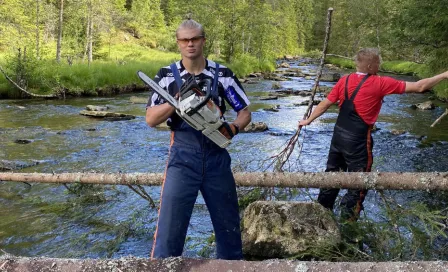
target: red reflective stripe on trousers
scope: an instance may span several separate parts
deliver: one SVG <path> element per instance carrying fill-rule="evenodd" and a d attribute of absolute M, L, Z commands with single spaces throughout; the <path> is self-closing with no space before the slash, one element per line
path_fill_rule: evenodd
<path fill-rule="evenodd" d="M 171 146 L 173 145 L 174 141 L 174 131 L 172 131 L 171 134 L 170 141 L 170 145 L 168 157 L 166 164 L 165 172 L 164 173 L 162 185 L 160 197 L 160 201 L 158 213 L 158 217 L 159 219 L 160 210 L 162 203 L 162 198 L 164 186 L 165 184 L 167 169 L 170 156 Z M 150 257 L 153 258 L 155 248 L 156 244 L 156 239 L 158 228 L 158 222 L 157 220 L 156 230 L 154 234 L 154 239 Z"/>

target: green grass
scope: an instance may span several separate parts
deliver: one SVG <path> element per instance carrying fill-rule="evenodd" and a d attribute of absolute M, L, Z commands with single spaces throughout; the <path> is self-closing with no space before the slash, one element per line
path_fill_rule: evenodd
<path fill-rule="evenodd" d="M 384 72 L 388 72 L 402 74 L 413 75 L 419 77 L 423 77 L 429 73 L 426 65 L 413 62 L 405 61 L 384 61 L 381 65 L 380 70 Z M 356 66 L 353 60 L 332 56 L 326 57 L 326 63 L 330 63 L 346 69 L 355 69 Z"/>
<path fill-rule="evenodd" d="M 342 68 L 349 69 L 354 69 L 356 68 L 355 64 L 353 60 L 343 58 L 332 56 L 328 56 L 325 58 L 325 62 L 328 63 L 333 64 Z"/>
<path fill-rule="evenodd" d="M 141 70 L 153 77 L 161 67 L 167 65 L 175 60 L 179 59 L 179 54 L 155 50 L 135 45 L 130 46 L 116 46 L 111 49 L 111 57 L 106 60 L 96 60 L 89 66 L 87 62 L 79 60 L 70 65 L 65 60 L 58 64 L 53 60 L 45 60 L 35 61 L 28 72 L 30 74 L 28 84 L 28 89 L 34 93 L 43 94 L 51 93 L 62 87 L 69 90 L 69 94 L 76 95 L 95 95 L 98 88 L 125 86 L 133 84 L 143 85 L 136 75 L 137 70 Z M 11 96 L 12 87 L 3 76 L 0 79 L 0 96 Z M 9 70 L 8 72 L 11 76 L 14 72 Z"/>
<path fill-rule="evenodd" d="M 416 75 L 414 76 L 422 77 L 425 72 L 426 67 L 425 65 L 407 61 L 386 61 L 381 64 L 381 69 L 385 71 L 388 71 L 401 74 Z"/>
<path fill-rule="evenodd" d="M 237 77 L 243 77 L 251 73 L 255 72 L 259 72 L 274 71 L 275 69 L 275 64 L 274 60 L 264 59 L 260 60 L 248 54 L 243 54 L 234 58 L 231 63 L 227 63 L 217 60 L 218 62 L 222 63 L 228 67 L 234 72 Z"/>
<path fill-rule="evenodd" d="M 85 61 L 77 60 L 70 66 L 65 59 L 58 63 L 53 60 L 35 60 L 29 66 L 28 75 L 28 90 L 34 93 L 41 94 L 49 94 L 61 89 L 66 90 L 66 94 L 76 96 L 97 95 L 98 89 L 103 89 L 111 87 L 118 87 L 129 86 L 133 84 L 144 85 L 135 75 L 138 70 L 145 72 L 148 76 L 153 77 L 161 67 L 165 66 L 172 62 L 180 59 L 180 55 L 176 53 L 161 51 L 140 46 L 135 45 L 115 45 L 99 50 L 98 54 L 104 57 L 100 60 L 94 60 L 90 65 Z M 266 60 L 259 60 L 249 55 L 241 55 L 231 63 L 222 63 L 234 71 L 237 76 L 241 77 L 256 71 L 273 71 L 275 67 L 274 61 Z M 3 77 L 0 77 L 0 97 L 13 97 L 18 95 L 18 91 Z M 7 73 L 14 78 L 12 68 Z"/>

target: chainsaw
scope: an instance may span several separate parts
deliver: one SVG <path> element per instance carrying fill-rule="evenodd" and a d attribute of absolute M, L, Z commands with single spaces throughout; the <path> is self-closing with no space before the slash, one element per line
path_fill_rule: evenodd
<path fill-rule="evenodd" d="M 193 128 L 201 132 L 212 141 L 222 148 L 226 147 L 232 142 L 222 134 L 219 129 L 223 124 L 221 117 L 221 112 L 212 99 L 211 86 L 211 82 L 209 79 L 205 79 L 206 87 L 205 93 L 199 86 L 193 76 L 190 76 L 182 85 L 179 91 L 179 98 L 177 100 L 158 84 L 141 71 L 138 71 L 137 74 L 140 79 L 172 106 L 176 109 L 176 113 Z"/>

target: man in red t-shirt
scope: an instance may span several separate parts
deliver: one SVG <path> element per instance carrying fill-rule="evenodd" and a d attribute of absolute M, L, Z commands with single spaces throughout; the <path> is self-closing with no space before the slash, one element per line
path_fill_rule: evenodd
<path fill-rule="evenodd" d="M 314 110 L 309 118 L 299 122 L 299 127 L 308 125 L 314 120 L 320 116 L 333 104 L 339 101 L 339 112 L 332 139 L 327 163 L 326 172 L 346 171 L 353 172 L 370 172 L 373 159 L 372 154 L 373 142 L 371 136 L 371 130 L 379 114 L 384 96 L 391 94 L 401 94 L 411 92 L 421 93 L 432 88 L 441 81 L 448 78 L 448 71 L 430 78 L 426 78 L 415 82 L 399 81 L 389 77 L 377 75 L 381 61 L 378 49 L 366 48 L 359 51 L 355 57 L 356 67 L 356 72 L 340 79 L 326 98 Z M 349 189 L 341 201 L 341 218 L 353 221 L 357 219 L 360 212 L 363 208 L 362 204 L 368 190 L 355 190 Z M 321 189 L 318 198 L 318 202 L 332 211 L 339 189 Z"/>

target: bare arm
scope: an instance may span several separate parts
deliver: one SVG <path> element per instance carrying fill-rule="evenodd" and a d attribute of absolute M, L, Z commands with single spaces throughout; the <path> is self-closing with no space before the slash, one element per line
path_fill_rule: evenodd
<path fill-rule="evenodd" d="M 312 112 L 309 118 L 304 120 L 302 120 L 299 122 L 299 126 L 304 126 L 308 125 L 317 118 L 327 111 L 329 107 L 334 103 L 332 102 L 326 98 L 327 99 L 325 99 L 317 105 L 317 106 Z"/>
<path fill-rule="evenodd" d="M 406 85 L 405 92 L 410 93 L 415 92 L 420 93 L 429 90 L 439 83 L 441 81 L 448 78 L 448 71 L 445 72 L 440 74 L 433 77 L 429 78 L 422 79 L 416 82 L 406 82 Z"/>
<path fill-rule="evenodd" d="M 237 125 L 239 127 L 240 131 L 244 130 L 244 129 L 251 121 L 251 113 L 248 108 L 249 107 L 246 107 L 238 112 L 237 114 L 237 118 L 234 120 L 233 124 Z"/>
<path fill-rule="evenodd" d="M 150 127 L 154 127 L 165 121 L 175 112 L 175 108 L 170 105 L 171 104 L 165 103 L 163 104 L 162 104 L 147 108 L 146 113 L 146 122 Z"/>

